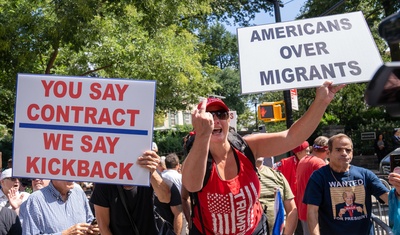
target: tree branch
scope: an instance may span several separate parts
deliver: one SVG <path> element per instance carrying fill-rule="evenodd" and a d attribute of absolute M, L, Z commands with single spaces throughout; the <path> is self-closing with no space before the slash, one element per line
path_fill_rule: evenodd
<path fill-rule="evenodd" d="M 112 66 L 114 64 L 110 64 L 93 70 L 88 71 L 80 75 L 80 76 L 84 76 L 97 71 L 105 69 Z"/>

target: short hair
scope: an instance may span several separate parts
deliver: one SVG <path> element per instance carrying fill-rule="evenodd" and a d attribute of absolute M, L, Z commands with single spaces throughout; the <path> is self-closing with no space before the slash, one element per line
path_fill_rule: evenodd
<path fill-rule="evenodd" d="M 176 168 L 179 164 L 179 157 L 175 154 L 177 153 L 170 153 L 172 154 L 168 154 L 165 158 L 165 164 L 167 169 L 171 169 Z"/>
<path fill-rule="evenodd" d="M 350 141 L 352 150 L 353 148 L 353 143 L 350 137 L 345 134 L 341 133 L 334 135 L 333 136 L 329 138 L 328 143 L 328 147 L 329 151 L 332 151 L 333 146 L 333 142 L 338 139 L 346 138 Z"/>
<path fill-rule="evenodd" d="M 321 152 L 325 152 L 327 150 L 328 142 L 329 138 L 325 136 L 320 136 L 315 139 L 312 147 L 312 151 Z"/>
<path fill-rule="evenodd" d="M 345 201 L 345 197 L 349 194 L 352 196 L 354 203 L 356 200 L 356 196 L 354 192 L 352 191 L 344 191 L 342 195 L 342 197 Z"/>

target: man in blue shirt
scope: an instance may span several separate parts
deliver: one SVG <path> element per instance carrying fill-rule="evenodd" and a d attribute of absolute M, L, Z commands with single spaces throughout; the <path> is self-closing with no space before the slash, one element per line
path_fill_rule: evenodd
<path fill-rule="evenodd" d="M 308 182 L 304 196 L 303 203 L 307 204 L 307 220 L 311 235 L 325 235 L 350 234 L 365 235 L 369 234 L 371 226 L 370 220 L 372 207 L 371 197 L 372 195 L 381 200 L 388 203 L 388 189 L 381 182 L 375 174 L 369 170 L 349 164 L 353 157 L 353 144 L 351 139 L 345 134 L 338 134 L 331 137 L 328 142 L 328 157 L 330 160 L 329 165 L 325 166 L 314 172 Z M 357 204 L 353 203 L 357 200 Z"/>
<path fill-rule="evenodd" d="M 73 182 L 58 180 L 51 180 L 50 184 L 46 187 L 31 194 L 27 201 L 22 204 L 20 210 L 20 218 L 23 224 L 23 235 L 50 234 L 99 234 L 99 230 L 97 225 L 91 225 L 90 223 L 94 218 L 85 193 L 79 185 Z"/>

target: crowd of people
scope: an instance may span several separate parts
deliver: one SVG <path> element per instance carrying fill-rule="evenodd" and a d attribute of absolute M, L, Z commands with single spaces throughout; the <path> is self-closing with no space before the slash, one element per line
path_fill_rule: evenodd
<path fill-rule="evenodd" d="M 318 136 L 311 145 L 306 141 L 316 129 L 325 110 L 335 95 L 344 85 L 334 86 L 327 80 L 316 92 L 316 97 L 306 113 L 288 129 L 282 132 L 253 134 L 242 137 L 236 134 L 229 126 L 229 109 L 221 99 L 211 97 L 202 101 L 192 115 L 193 128 L 184 145 L 186 156 L 183 164 L 175 153 L 159 157 L 157 144 L 137 158 L 136 164 L 148 170 L 150 179 L 150 187 L 99 183 L 86 183 L 78 184 L 72 181 L 35 179 L 30 180 L 32 193 L 27 193 L 20 180 L 12 176 L 12 168 L 2 171 L 0 178 L 0 234 L 60 234 L 145 235 L 160 234 L 161 229 L 168 225 L 170 234 L 190 235 L 205 234 L 247 234 L 313 234 L 370 234 L 371 224 L 372 196 L 389 205 L 392 230 L 400 233 L 400 222 L 394 218 L 400 213 L 400 174 L 392 173 L 387 177 L 393 188 L 390 192 L 371 171 L 351 164 L 354 149 L 352 139 L 343 133 L 328 137 Z M 285 158 L 268 168 L 263 160 L 286 152 L 293 152 L 292 156 Z M 91 191 L 90 198 L 86 193 L 87 189 Z"/>

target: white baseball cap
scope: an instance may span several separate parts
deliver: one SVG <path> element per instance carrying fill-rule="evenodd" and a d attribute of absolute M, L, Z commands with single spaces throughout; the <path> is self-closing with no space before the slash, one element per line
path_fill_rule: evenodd
<path fill-rule="evenodd" d="M 1 173 L 0 180 L 4 180 L 3 179 L 12 177 L 12 168 L 9 168 L 5 170 Z"/>

